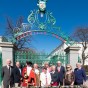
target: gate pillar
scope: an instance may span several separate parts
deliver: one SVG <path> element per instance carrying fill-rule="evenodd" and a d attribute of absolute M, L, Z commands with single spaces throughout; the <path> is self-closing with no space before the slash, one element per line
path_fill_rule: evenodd
<path fill-rule="evenodd" d="M 80 49 L 80 47 L 72 46 L 68 47 L 65 49 L 65 51 L 66 52 L 68 59 L 68 64 L 71 64 L 72 68 L 74 69 L 76 66 L 77 61 L 78 63 L 79 52 L 78 52 Z"/>
<path fill-rule="evenodd" d="M 2 55 L 0 56 L 2 56 L 1 59 L 3 67 L 5 64 L 6 66 L 6 59 L 11 59 L 12 63 L 13 66 L 13 44 L 9 42 L 0 42 L 0 50 Z"/>

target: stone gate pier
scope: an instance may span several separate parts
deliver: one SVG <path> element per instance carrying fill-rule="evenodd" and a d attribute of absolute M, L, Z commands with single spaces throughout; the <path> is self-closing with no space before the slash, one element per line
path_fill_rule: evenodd
<path fill-rule="evenodd" d="M 3 40 L 1 36 L 0 37 L 0 64 L 4 65 L 2 66 L 6 65 L 6 59 L 11 59 L 12 63 L 13 66 L 13 49 L 14 45 L 10 42 L 3 42 Z"/>
<path fill-rule="evenodd" d="M 71 64 L 72 68 L 74 69 L 76 66 L 77 61 L 78 62 L 79 53 L 80 47 L 76 46 L 69 46 L 71 47 L 67 47 L 65 50 L 66 53 L 68 58 L 68 64 Z"/>

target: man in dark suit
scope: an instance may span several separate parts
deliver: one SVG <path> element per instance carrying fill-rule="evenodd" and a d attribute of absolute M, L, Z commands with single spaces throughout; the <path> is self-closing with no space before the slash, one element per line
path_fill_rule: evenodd
<path fill-rule="evenodd" d="M 58 60 L 56 70 L 58 73 L 58 84 L 63 85 L 63 81 L 65 73 L 65 69 L 63 65 L 62 67 L 60 60 L 59 62 Z"/>
<path fill-rule="evenodd" d="M 4 88 L 9 88 L 10 85 L 10 88 L 13 86 L 13 75 L 12 77 L 13 67 L 11 65 L 11 60 L 9 59 L 7 59 L 6 63 L 7 65 L 2 67 L 2 72 L 1 72 L 3 80 L 3 84 Z"/>
<path fill-rule="evenodd" d="M 16 62 L 16 65 L 13 70 L 14 83 L 16 85 L 17 83 L 19 87 L 20 86 L 22 78 L 20 65 L 20 62 Z"/>

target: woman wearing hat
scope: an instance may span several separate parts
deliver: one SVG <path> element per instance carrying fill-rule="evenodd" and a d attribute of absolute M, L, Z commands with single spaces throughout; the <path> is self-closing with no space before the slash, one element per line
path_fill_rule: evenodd
<path fill-rule="evenodd" d="M 66 67 L 66 71 L 64 81 L 64 85 L 69 85 L 73 86 L 74 85 L 74 81 L 75 79 L 74 74 L 72 70 L 72 67 L 69 63 Z"/>

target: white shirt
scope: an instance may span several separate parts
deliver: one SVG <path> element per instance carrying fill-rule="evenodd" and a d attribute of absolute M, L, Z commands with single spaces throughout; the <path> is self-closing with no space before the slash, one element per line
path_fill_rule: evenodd
<path fill-rule="evenodd" d="M 60 72 L 61 66 L 59 67 L 58 65 L 57 69 L 59 73 Z"/>
<path fill-rule="evenodd" d="M 32 67 L 27 67 L 27 74 L 29 77 L 30 74 L 31 69 L 32 71 Z"/>
<path fill-rule="evenodd" d="M 7 65 L 8 70 L 10 66 Z"/>
<path fill-rule="evenodd" d="M 44 87 L 46 86 L 46 82 L 48 86 L 49 84 L 50 86 L 51 80 L 51 76 L 49 72 L 46 73 L 46 75 L 43 71 L 40 75 L 41 86 Z M 46 81 L 46 79 L 47 79 L 47 80 Z"/>
<path fill-rule="evenodd" d="M 18 68 L 20 72 L 21 75 L 21 70 L 22 69 Z"/>
<path fill-rule="evenodd" d="M 54 71 L 50 72 L 53 74 L 56 72 Z"/>
<path fill-rule="evenodd" d="M 35 69 L 35 73 L 38 74 L 39 74 L 39 70 L 37 69 Z"/>

